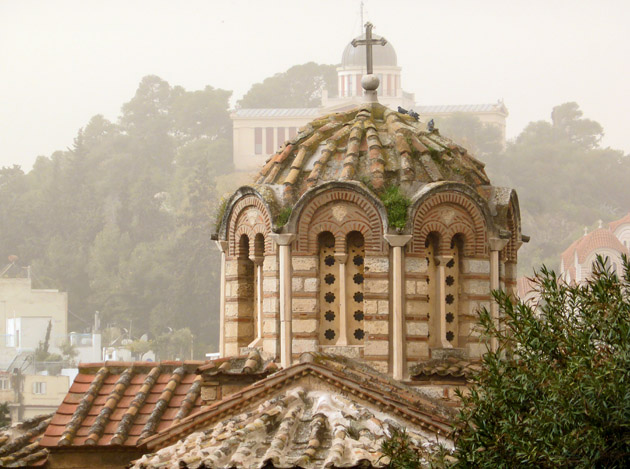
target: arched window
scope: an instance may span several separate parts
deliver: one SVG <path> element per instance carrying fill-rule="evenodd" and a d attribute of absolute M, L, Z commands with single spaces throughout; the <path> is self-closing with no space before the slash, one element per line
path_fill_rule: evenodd
<path fill-rule="evenodd" d="M 236 324 L 237 332 L 237 342 L 239 347 L 246 346 L 254 339 L 254 321 L 255 301 L 254 262 L 250 259 L 249 240 L 248 236 L 243 234 L 239 240 L 238 254 L 237 258 L 238 262 L 238 316 Z"/>
<path fill-rule="evenodd" d="M 354 231 L 348 234 L 347 239 L 348 256 L 346 264 L 346 277 L 345 281 L 346 289 L 347 331 L 348 343 L 352 345 L 363 345 L 365 333 L 364 328 L 364 265 L 365 253 L 364 238 L 360 232 Z"/>
<path fill-rule="evenodd" d="M 335 258 L 335 239 L 331 232 L 323 232 L 318 236 L 319 258 L 320 292 L 320 344 L 325 345 L 335 345 L 339 336 L 339 286 L 340 282 L 339 277 L 339 268 L 337 260 Z"/>

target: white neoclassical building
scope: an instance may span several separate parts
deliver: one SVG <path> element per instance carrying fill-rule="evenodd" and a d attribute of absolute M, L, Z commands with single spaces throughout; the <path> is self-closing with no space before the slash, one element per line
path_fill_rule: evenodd
<path fill-rule="evenodd" d="M 324 89 L 321 106 L 314 108 L 297 108 L 237 109 L 231 115 L 233 123 L 233 160 L 235 169 L 239 171 L 254 171 L 260 168 L 266 160 L 288 141 L 296 136 L 299 129 L 318 117 L 336 112 L 343 112 L 359 106 L 363 100 L 362 78 L 366 73 L 365 46 L 359 45 L 355 48 L 350 41 L 346 46 L 342 54 L 340 65 L 337 69 L 338 79 L 338 96 L 330 96 Z M 502 101 L 484 104 L 450 105 L 428 105 L 416 102 L 414 94 L 404 90 L 402 86 L 402 68 L 398 63 L 396 52 L 392 44 L 388 42 L 383 46 L 373 46 L 374 73 L 380 80 L 378 95 L 379 102 L 392 110 L 397 110 L 399 106 L 405 109 L 412 109 L 419 113 L 423 121 L 447 117 L 457 113 L 465 113 L 479 118 L 481 122 L 495 125 L 501 130 L 504 140 L 508 110 Z M 354 39 L 361 40 L 365 38 L 364 34 Z M 379 40 L 380 36 L 374 34 L 374 39 Z"/>

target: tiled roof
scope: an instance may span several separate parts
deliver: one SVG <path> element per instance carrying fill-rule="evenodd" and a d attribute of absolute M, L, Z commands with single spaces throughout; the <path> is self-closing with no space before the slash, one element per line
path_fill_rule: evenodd
<path fill-rule="evenodd" d="M 274 118 L 297 117 L 317 117 L 322 111 L 318 108 L 271 108 L 251 109 L 247 108 L 245 109 L 237 109 L 232 114 L 232 118 L 267 118 L 271 117 Z"/>
<path fill-rule="evenodd" d="M 347 180 L 362 181 L 378 192 L 387 184 L 416 186 L 421 184 L 439 181 L 459 181 L 473 186 L 486 185 L 490 183 L 484 169 L 484 164 L 469 155 L 465 149 L 439 134 L 437 130 L 428 132 L 424 123 L 417 121 L 410 116 L 393 111 L 378 103 L 373 103 L 345 112 L 336 113 L 314 120 L 300 130 L 296 136 L 267 161 L 257 178 L 257 183 L 267 185 L 282 185 L 284 204 L 292 203 L 308 189 L 324 182 L 336 180 Z"/>
<path fill-rule="evenodd" d="M 561 257 L 563 262 L 564 271 L 575 269 L 574 261 L 576 252 L 578 257 L 577 262 L 580 264 L 584 263 L 589 254 L 601 248 L 609 248 L 622 253 L 628 254 L 628 250 L 613 233 L 610 229 L 598 228 L 575 241 L 563 252 Z"/>
<path fill-rule="evenodd" d="M 622 225 L 626 224 L 630 224 L 630 213 L 629 213 L 625 215 L 625 216 L 618 220 L 609 223 L 609 228 L 611 232 L 613 232 L 619 227 Z"/>
<path fill-rule="evenodd" d="M 413 389 L 352 359 L 320 353 L 305 353 L 299 362 L 241 390 L 188 417 L 172 427 L 150 438 L 145 442 L 149 450 L 163 450 L 138 460 L 133 467 L 187 467 L 195 468 L 207 464 L 211 467 L 264 467 L 269 462 L 275 467 L 325 467 L 353 467 L 361 463 L 385 466 L 385 460 L 377 464 L 381 440 L 389 425 L 401 425 L 407 428 L 420 443 L 435 440 L 437 435 L 447 435 L 451 429 L 449 422 L 453 411 L 420 394 Z"/>
<path fill-rule="evenodd" d="M 507 110 L 502 102 L 487 104 L 448 105 L 418 105 L 416 111 L 423 115 L 428 116 L 431 114 L 445 113 L 468 112 L 474 113 L 475 112 L 503 112 L 507 114 Z"/>
<path fill-rule="evenodd" d="M 198 371 L 205 376 L 233 376 L 256 375 L 266 375 L 278 370 L 278 365 L 271 359 L 263 359 L 258 349 L 254 349 L 247 354 L 234 357 L 228 357 L 214 360 L 198 368 Z"/>
<path fill-rule="evenodd" d="M 417 364 L 410 369 L 410 374 L 414 380 L 428 380 L 438 378 L 468 378 L 473 374 L 481 370 L 481 363 L 478 361 L 463 359 L 455 357 L 449 357 L 442 359 L 433 359 Z"/>
<path fill-rule="evenodd" d="M 150 450 L 162 448 L 196 431 L 211 428 L 218 423 L 236 415 L 235 411 L 255 406 L 260 402 L 281 394 L 288 388 L 299 385 L 302 379 L 315 379 L 318 383 L 309 385 L 310 390 L 324 386 L 342 390 L 345 395 L 352 395 L 370 405 L 374 405 L 383 412 L 405 419 L 418 428 L 434 434 L 446 435 L 451 429 L 450 422 L 454 411 L 422 395 L 415 390 L 357 361 L 348 358 L 320 353 L 303 353 L 298 363 L 277 372 L 187 417 L 180 422 L 150 438 L 144 442 Z"/>
<path fill-rule="evenodd" d="M 195 370 L 208 362 L 192 361 L 187 362 L 135 362 L 109 362 L 94 364 L 83 364 L 63 402 L 59 407 L 46 431 L 41 444 L 46 447 L 77 445 L 118 445 L 135 446 L 148 437 L 173 425 L 201 407 L 201 377 Z"/>
<path fill-rule="evenodd" d="M 395 427 L 405 427 L 414 444 L 428 452 L 434 445 L 430 436 L 396 417 L 380 411 L 373 406 L 363 405 L 342 394 L 325 390 L 307 390 L 297 386 L 264 401 L 251 411 L 244 411 L 221 421 L 211 428 L 193 433 L 182 440 L 155 453 L 143 456 L 131 467 L 138 468 L 176 468 L 187 467 L 191 469 L 202 467 L 222 468 L 233 467 L 252 468 L 275 467 L 279 468 L 362 467 L 385 467 L 390 461 L 382 456 L 381 445 Z"/>
<path fill-rule="evenodd" d="M 43 465 L 46 461 L 48 453 L 48 449 L 42 448 L 39 444 L 40 440 L 51 419 L 54 414 L 48 414 L 35 417 L 5 429 L 0 432 L 0 467 L 30 467 Z"/>

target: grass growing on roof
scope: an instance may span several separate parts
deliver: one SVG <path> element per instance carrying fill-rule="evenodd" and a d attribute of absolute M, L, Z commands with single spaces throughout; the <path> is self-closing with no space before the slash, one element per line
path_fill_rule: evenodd
<path fill-rule="evenodd" d="M 399 187 L 392 184 L 391 186 L 387 187 L 380 197 L 387 211 L 389 225 L 400 230 L 404 229 L 407 222 L 407 212 L 411 202 L 409 199 L 402 194 Z"/>
<path fill-rule="evenodd" d="M 281 209 L 276 218 L 276 226 L 279 228 L 283 227 L 288 221 L 292 212 L 292 207 L 288 206 Z"/>

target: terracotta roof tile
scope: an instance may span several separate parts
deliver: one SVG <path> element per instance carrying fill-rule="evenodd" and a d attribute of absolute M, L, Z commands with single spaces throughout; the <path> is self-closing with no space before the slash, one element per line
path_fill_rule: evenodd
<path fill-rule="evenodd" d="M 0 432 L 0 467 L 13 467 L 38 466 L 42 465 L 46 462 L 48 451 L 40 445 L 43 433 L 51 420 L 53 414 L 38 416 L 7 428 Z"/>
<path fill-rule="evenodd" d="M 479 360 L 471 360 L 454 357 L 450 357 L 442 359 L 434 359 L 423 362 L 411 367 L 410 374 L 414 380 L 423 380 L 435 378 L 468 378 L 473 374 L 477 372 L 481 369 L 481 364 Z"/>
<path fill-rule="evenodd" d="M 625 216 L 618 220 L 609 223 L 609 229 L 613 232 L 619 227 L 622 225 L 626 224 L 630 224 L 630 213 L 629 213 L 625 215 Z"/>
<path fill-rule="evenodd" d="M 292 203 L 308 189 L 318 184 L 333 180 L 368 181 L 373 189 L 380 190 L 386 182 L 396 185 L 401 183 L 418 184 L 439 181 L 459 181 L 475 186 L 490 184 L 483 164 L 468 154 L 466 150 L 439 134 L 437 130 L 428 132 L 424 123 L 415 121 L 412 117 L 392 111 L 379 104 L 370 104 L 344 112 L 328 115 L 311 122 L 295 137 L 269 159 L 257 177 L 257 184 L 284 185 L 284 198 L 281 202 L 285 205 Z M 385 172 L 384 155 L 387 155 L 388 172 Z"/>
<path fill-rule="evenodd" d="M 205 377 L 227 376 L 236 375 L 240 376 L 249 375 L 258 375 L 262 377 L 278 369 L 277 365 L 270 359 L 264 360 L 257 349 L 253 349 L 248 354 L 244 355 L 223 358 L 211 361 L 197 370 Z"/>
<path fill-rule="evenodd" d="M 207 425 L 189 429 L 184 439 L 155 453 L 145 455 L 132 466 L 136 468 L 179 467 L 197 468 L 202 467 L 300 467 L 304 468 L 327 467 L 385 467 L 389 461 L 382 457 L 381 444 L 394 428 L 406 428 L 413 442 L 424 452 L 435 451 L 435 434 L 428 433 L 410 420 L 408 415 L 384 411 L 374 402 L 367 403 L 365 398 L 358 398 L 354 389 L 343 390 L 338 387 L 323 387 L 309 391 L 289 380 L 286 385 L 265 398 L 223 415 L 218 421 L 208 421 Z M 288 374 L 300 367 L 327 368 L 321 364 L 295 365 L 265 380 L 277 382 L 283 373 Z M 220 403 L 208 409 L 219 408 Z M 382 379 L 376 374 L 376 380 Z"/>
<path fill-rule="evenodd" d="M 49 425 L 42 444 L 48 447 L 68 445 L 136 445 L 141 434 L 145 438 L 171 425 L 178 419 L 184 418 L 202 406 L 198 398 L 200 377 L 196 373 L 196 369 L 208 362 L 192 361 L 188 362 L 136 363 L 112 362 L 80 365 L 80 373 L 53 418 L 53 424 Z"/>
<path fill-rule="evenodd" d="M 563 262 L 564 271 L 571 271 L 577 267 L 575 264 L 575 256 L 577 253 L 577 262 L 582 265 L 589 255 L 598 249 L 605 248 L 609 248 L 621 253 L 630 254 L 628 250 L 613 233 L 611 229 L 599 228 L 574 241 L 562 254 L 561 258 Z M 570 280 L 575 280 L 575 275 L 574 273 Z"/>

